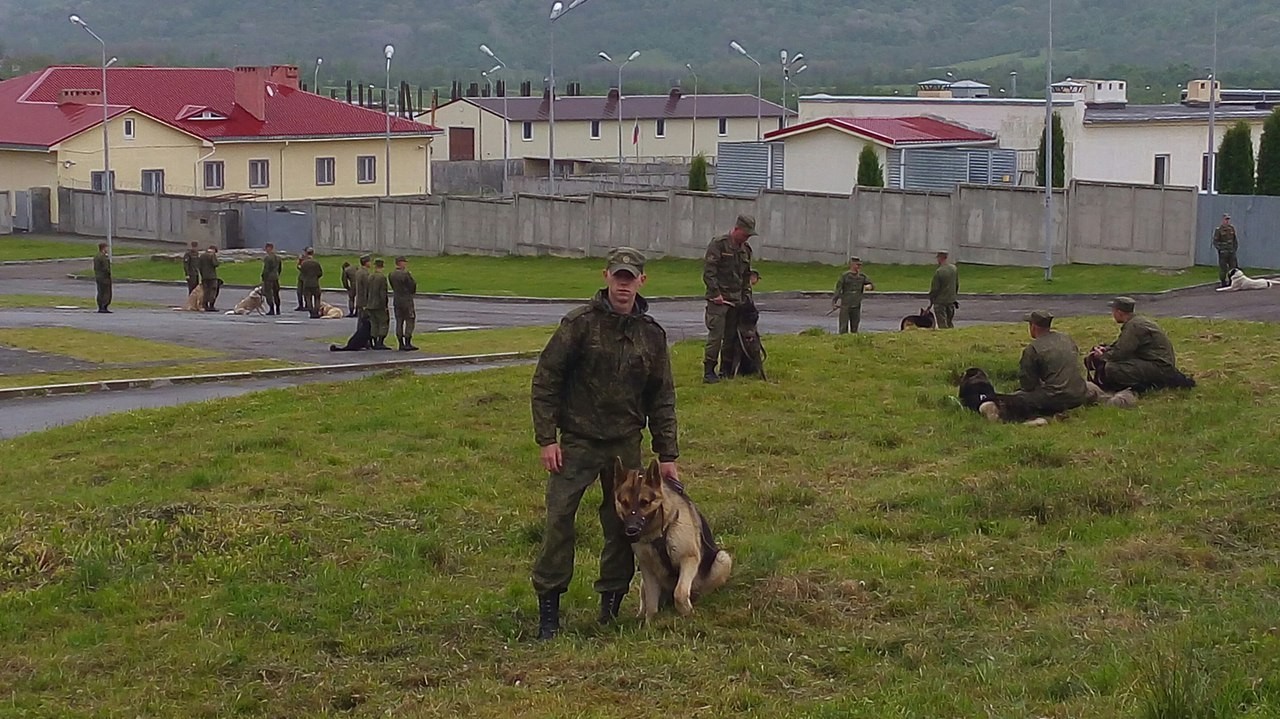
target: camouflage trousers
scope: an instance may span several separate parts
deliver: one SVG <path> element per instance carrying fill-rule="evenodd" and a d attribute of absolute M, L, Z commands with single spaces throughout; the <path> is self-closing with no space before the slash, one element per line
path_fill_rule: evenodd
<path fill-rule="evenodd" d="M 641 467 L 640 438 L 638 434 L 617 440 L 597 440 L 565 435 L 561 436 L 563 463 L 561 471 L 549 475 L 546 487 L 546 523 L 541 550 L 532 570 L 532 585 L 537 594 L 562 593 L 567 590 L 574 572 L 576 534 L 575 517 L 585 491 L 599 478 L 602 492 L 599 514 L 604 542 L 600 558 L 600 572 L 594 588 L 598 592 L 627 591 L 635 570 L 634 555 L 614 506 L 614 457 L 621 457 L 624 466 L 635 468 Z"/>
<path fill-rule="evenodd" d="M 707 301 L 704 318 L 708 334 L 704 350 L 704 363 L 713 367 L 719 360 L 721 372 L 726 372 L 733 362 L 737 349 L 737 344 L 733 339 L 737 334 L 739 322 L 739 309 L 732 306 L 713 303 Z"/>
<path fill-rule="evenodd" d="M 842 303 L 839 312 L 839 333 L 843 334 L 851 332 L 857 333 L 860 325 L 860 315 L 861 307 L 860 303 L 846 305 Z"/>
<path fill-rule="evenodd" d="M 934 305 L 932 308 L 937 322 L 936 326 L 938 329 L 949 328 L 954 328 L 955 305 L 950 303 L 940 305 Z"/>
<path fill-rule="evenodd" d="M 314 318 L 319 316 L 319 308 L 321 301 L 322 294 L 320 285 L 303 287 L 303 306 L 310 314 Z"/>
<path fill-rule="evenodd" d="M 1238 269 L 1237 253 L 1233 252 L 1225 252 L 1219 251 L 1218 258 L 1220 285 L 1225 286 L 1229 286 L 1228 276 L 1232 270 Z"/>
<path fill-rule="evenodd" d="M 386 337 L 389 332 L 390 322 L 390 313 L 385 307 L 380 309 L 365 309 L 371 328 L 371 335 L 375 338 Z"/>
<path fill-rule="evenodd" d="M 262 277 L 262 294 L 268 306 L 278 308 L 280 305 L 280 286 L 278 277 Z"/>
<path fill-rule="evenodd" d="M 113 291 L 111 279 L 100 279 L 96 281 L 96 300 L 98 309 L 105 309 L 111 304 Z"/>
<path fill-rule="evenodd" d="M 396 336 L 400 337 L 413 336 L 416 324 L 416 309 L 411 299 L 407 301 L 398 301 L 394 304 L 396 331 Z"/>

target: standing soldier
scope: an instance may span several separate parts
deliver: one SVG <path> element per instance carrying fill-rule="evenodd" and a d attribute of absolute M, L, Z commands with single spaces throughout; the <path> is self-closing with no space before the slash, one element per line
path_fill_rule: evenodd
<path fill-rule="evenodd" d="M 311 247 L 307 247 L 298 257 L 296 263 L 296 268 L 299 272 L 296 285 L 297 306 L 294 311 L 305 311 L 306 309 L 302 277 L 301 272 L 302 263 L 304 262 L 308 253 L 313 251 Z"/>
<path fill-rule="evenodd" d="M 839 307 L 839 334 L 852 332 L 857 334 L 860 324 L 860 313 L 864 292 L 869 289 L 874 291 L 874 285 L 861 271 L 862 264 L 859 257 L 851 257 L 849 261 L 849 270 L 842 275 L 835 287 L 833 298 L 833 309 Z"/>
<path fill-rule="evenodd" d="M 347 316 L 352 317 L 356 316 L 356 299 L 357 291 L 356 280 L 357 268 L 352 266 L 350 262 L 344 262 L 342 266 L 341 280 L 343 288 L 346 290 L 348 298 L 348 306 L 349 310 Z"/>
<path fill-rule="evenodd" d="M 543 467 L 549 474 L 545 491 L 546 519 L 542 548 L 532 570 L 532 585 L 538 597 L 539 620 L 538 639 L 552 639 L 560 629 L 560 599 L 573 579 L 576 513 L 586 490 L 599 478 L 603 497 L 598 511 L 604 538 L 596 591 L 600 593 L 600 623 L 615 621 L 635 571 L 633 552 L 614 507 L 615 457 L 629 468 L 641 467 L 642 430 L 648 426 L 663 478 L 679 482 L 676 401 L 666 334 L 657 321 L 647 314 L 647 302 L 638 294 L 645 282 L 643 254 L 625 246 L 611 251 L 604 274 L 606 284 L 587 305 L 568 312 L 542 352 L 532 382 L 531 400 L 534 432 Z"/>
<path fill-rule="evenodd" d="M 1225 287 L 1230 286 L 1230 275 L 1232 271 L 1238 269 L 1237 253 L 1238 249 L 1238 242 L 1235 228 L 1231 223 L 1231 218 L 1229 214 L 1224 214 L 1219 227 L 1215 229 L 1212 240 L 1212 244 L 1218 255 L 1220 286 Z"/>
<path fill-rule="evenodd" d="M 279 279 L 282 269 L 282 260 L 276 255 L 273 243 L 266 243 L 265 247 L 266 255 L 263 259 L 263 263 L 261 276 L 262 282 L 262 292 L 268 307 L 267 315 L 280 315 L 280 292 Z"/>
<path fill-rule="evenodd" d="M 391 272 L 388 279 L 393 293 L 393 304 L 395 313 L 396 331 L 400 351 L 415 351 L 419 348 L 412 345 L 411 341 L 416 322 L 416 312 L 414 304 L 414 296 L 416 292 L 416 281 L 408 270 L 406 257 L 400 256 L 395 259 L 396 269 Z"/>
<path fill-rule="evenodd" d="M 183 267 L 189 295 L 200 285 L 198 264 L 200 255 L 197 242 L 192 241 L 183 256 Z"/>
<path fill-rule="evenodd" d="M 109 246 L 104 242 L 98 245 L 99 253 L 94 257 L 93 264 L 96 287 L 96 300 L 98 308 L 98 313 L 112 313 L 108 308 L 112 300 L 112 281 L 111 260 L 107 251 Z"/>
<path fill-rule="evenodd" d="M 737 348 L 736 338 L 738 327 L 739 308 L 751 295 L 748 276 L 751 269 L 752 249 L 747 240 L 756 235 L 754 217 L 740 214 L 732 231 L 713 240 L 705 252 L 703 277 L 706 293 L 705 323 L 708 331 L 704 352 L 704 383 L 718 382 L 716 363 L 720 362 L 720 376 L 724 375 L 733 364 L 732 360 Z"/>
<path fill-rule="evenodd" d="M 948 262 L 948 251 L 938 251 L 936 256 L 938 267 L 934 274 L 929 294 L 929 298 L 937 323 L 937 328 L 953 328 L 954 315 L 957 307 L 958 283 L 958 276 L 956 267 Z"/>
<path fill-rule="evenodd" d="M 388 306 L 389 295 L 387 278 L 383 273 L 384 261 L 380 258 L 374 262 L 374 270 L 362 283 L 364 294 L 363 308 L 370 324 L 371 348 L 378 350 L 391 350 L 385 344 L 385 338 L 389 331 L 390 320 Z"/>
<path fill-rule="evenodd" d="M 303 288 L 304 304 L 309 314 L 310 318 L 315 319 L 320 318 L 319 308 L 321 300 L 321 285 L 320 280 L 323 275 L 322 265 L 315 259 L 313 250 L 309 247 L 302 257 L 299 272 L 299 280 Z"/>
<path fill-rule="evenodd" d="M 210 245 L 205 252 L 199 258 L 198 267 L 203 290 L 204 310 L 210 312 L 215 311 L 215 304 L 219 289 L 218 266 L 217 249 L 216 245 Z"/>

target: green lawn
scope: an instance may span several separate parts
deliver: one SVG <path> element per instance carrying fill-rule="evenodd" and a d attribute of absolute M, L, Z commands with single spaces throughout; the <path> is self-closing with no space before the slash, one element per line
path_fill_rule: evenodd
<path fill-rule="evenodd" d="M 542 257 L 502 257 L 444 256 L 412 259 L 410 265 L 420 292 L 577 298 L 588 296 L 601 286 L 603 260 Z M 1139 267 L 1074 265 L 1055 267 L 1053 283 L 1044 282 L 1042 269 L 965 265 L 960 266 L 961 292 L 1092 293 L 1136 293 L 1158 291 L 1217 280 L 1217 268 L 1197 267 L 1179 271 L 1157 271 Z M 760 262 L 757 266 L 763 276 L 757 291 L 808 290 L 831 291 L 844 268 L 824 265 Z M 646 270 L 649 280 L 644 293 L 653 296 L 703 294 L 702 268 L 700 260 L 664 259 L 651 262 Z M 865 265 L 864 270 L 881 291 L 928 291 L 934 265 Z M 113 269 L 116 279 L 182 279 L 179 261 L 141 260 L 117 263 Z M 230 284 L 255 284 L 261 279 L 259 262 L 224 264 L 219 276 Z M 357 262 L 353 257 L 322 257 L 325 287 L 339 287 L 342 261 Z M 293 267 L 287 263 L 282 283 L 288 289 L 297 278 Z"/>
<path fill-rule="evenodd" d="M 0 239 L 0 261 L 17 261 L 43 259 L 88 258 L 97 254 L 97 242 L 92 238 L 74 240 L 53 235 L 2 235 Z M 113 242 L 113 255 L 138 252 L 146 252 L 145 248 L 125 243 Z"/>
<path fill-rule="evenodd" d="M 198 362 L 146 367 L 120 367 L 96 370 L 0 375 L 0 388 L 26 387 L 59 384 L 127 379 L 227 373 L 292 366 L 296 364 L 272 359 L 257 359 L 216 362 Z"/>
<path fill-rule="evenodd" d="M 194 360 L 218 357 L 219 353 L 203 349 L 94 331 L 71 328 L 40 327 L 36 328 L 0 328 L 0 345 L 66 356 L 88 362 L 122 364 L 132 363 Z"/>
<path fill-rule="evenodd" d="M 54 295 L 40 295 L 22 294 L 12 295 L 0 294 L 0 309 L 37 308 L 51 308 L 59 306 L 72 306 L 84 309 L 95 308 L 95 301 L 91 298 Z M 111 306 L 118 309 L 153 309 L 163 306 L 158 304 L 141 302 L 113 300 Z"/>
<path fill-rule="evenodd" d="M 1014 375 L 1025 328 L 1000 326 L 933 332 L 775 337 L 768 339 L 770 383 L 745 380 L 702 386 L 699 341 L 676 346 L 683 479 L 735 561 L 734 577 L 686 620 L 665 613 L 647 629 L 634 620 L 634 590 L 617 628 L 595 626 L 596 489 L 581 510 L 577 575 L 564 601 L 566 632 L 550 645 L 530 642 L 536 611 L 527 573 L 541 537 L 544 482 L 529 424 L 530 366 L 429 378 L 401 372 L 337 385 L 307 385 L 225 400 L 102 418 L 0 444 L 0 696 L 14 717 L 124 716 L 703 717 L 1271 717 L 1280 712 L 1280 494 L 1278 325 L 1166 320 L 1184 367 L 1202 382 L 1197 391 L 1146 396 L 1134 410 L 1092 407 L 1043 428 L 990 424 L 955 406 L 953 380 L 970 363 L 985 367 L 1006 387 Z M 1083 347 L 1116 336 L 1114 323 L 1097 317 L 1060 322 Z"/>

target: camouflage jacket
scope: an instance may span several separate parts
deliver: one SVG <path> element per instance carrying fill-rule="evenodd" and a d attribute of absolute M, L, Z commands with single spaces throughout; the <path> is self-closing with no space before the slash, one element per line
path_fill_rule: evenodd
<path fill-rule="evenodd" d="M 356 279 L 359 267 L 349 265 L 343 268 L 341 278 L 343 288 L 352 291 L 357 290 Z"/>
<path fill-rule="evenodd" d="M 866 286 L 872 284 L 868 277 L 860 272 L 846 271 L 836 284 L 832 302 L 839 302 L 842 306 L 849 307 L 860 306 Z"/>
<path fill-rule="evenodd" d="M 414 294 L 416 293 L 416 281 L 408 270 L 404 270 L 396 269 L 391 272 L 388 279 L 393 292 L 394 298 L 397 303 L 401 303 L 412 304 Z"/>
<path fill-rule="evenodd" d="M 371 275 L 370 271 L 367 267 L 361 266 L 354 272 L 352 286 L 355 291 L 355 305 L 358 310 L 365 306 L 365 285 Z"/>
<path fill-rule="evenodd" d="M 188 277 L 195 278 L 199 276 L 199 271 L 198 266 L 200 254 L 197 250 L 188 249 L 183 256 L 183 262 L 184 274 Z"/>
<path fill-rule="evenodd" d="M 218 270 L 219 262 L 217 256 L 209 251 L 199 255 L 198 264 L 199 273 L 201 281 L 206 282 L 214 281 L 218 279 Z"/>
<path fill-rule="evenodd" d="M 299 268 L 299 279 L 303 287 L 309 289 L 320 289 L 320 280 L 323 275 L 322 265 L 312 257 L 303 261 Z"/>
<path fill-rule="evenodd" d="M 1079 352 L 1076 344 L 1068 334 L 1052 331 L 1033 340 L 1023 351 L 1019 365 L 1020 389 L 1024 392 L 1042 391 L 1051 399 L 1083 403 L 1087 395 L 1087 388 L 1079 361 Z"/>
<path fill-rule="evenodd" d="M 1235 253 L 1238 249 L 1238 242 L 1235 227 L 1231 225 L 1223 225 L 1214 230 L 1212 242 L 1213 247 L 1220 253 Z"/>
<path fill-rule="evenodd" d="M 282 262 L 279 256 L 275 255 L 268 255 L 263 258 L 263 263 L 261 275 L 263 280 L 278 280 L 282 270 Z"/>
<path fill-rule="evenodd" d="M 929 299 L 932 305 L 945 306 L 956 302 L 958 293 L 958 274 L 955 266 L 944 262 L 935 272 L 929 293 Z"/>
<path fill-rule="evenodd" d="M 614 311 L 607 300 L 607 290 L 601 290 L 588 305 L 568 312 L 542 352 L 532 380 L 531 400 L 535 438 L 540 447 L 559 442 L 557 432 L 591 439 L 614 440 L 639 434 L 647 426 L 652 436 L 652 448 L 661 461 L 674 461 L 678 456 L 675 392 L 665 331 L 647 312 L 647 301 L 637 296 L 634 312 L 624 316 Z"/>
<path fill-rule="evenodd" d="M 1172 369 L 1176 369 L 1176 358 L 1172 343 L 1164 332 L 1153 320 L 1134 314 L 1122 327 L 1119 337 L 1101 356 L 1104 361 L 1113 362 L 1136 360 L 1152 363 Z"/>
<path fill-rule="evenodd" d="M 105 252 L 101 252 L 94 256 L 93 264 L 95 279 L 97 281 L 110 281 L 112 277 L 111 272 L 111 260 Z"/>
<path fill-rule="evenodd" d="M 749 243 L 744 243 L 738 247 L 728 235 L 722 235 L 710 243 L 704 256 L 704 270 L 703 277 L 706 288 L 706 299 L 710 300 L 718 295 L 730 302 L 737 304 L 742 303 L 751 293 L 748 275 L 751 269 L 752 249 Z"/>
<path fill-rule="evenodd" d="M 375 271 L 368 274 L 360 283 L 363 297 L 362 307 L 367 310 L 384 311 L 388 309 L 388 301 L 389 295 L 387 278 L 383 273 Z"/>

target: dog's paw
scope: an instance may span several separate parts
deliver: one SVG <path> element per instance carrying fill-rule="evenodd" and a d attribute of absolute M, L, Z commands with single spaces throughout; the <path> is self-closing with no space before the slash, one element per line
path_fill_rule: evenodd
<path fill-rule="evenodd" d="M 1049 424 L 1049 420 L 1043 417 L 1039 417 L 1025 422 L 1023 423 L 1027 426 L 1046 426 Z"/>

